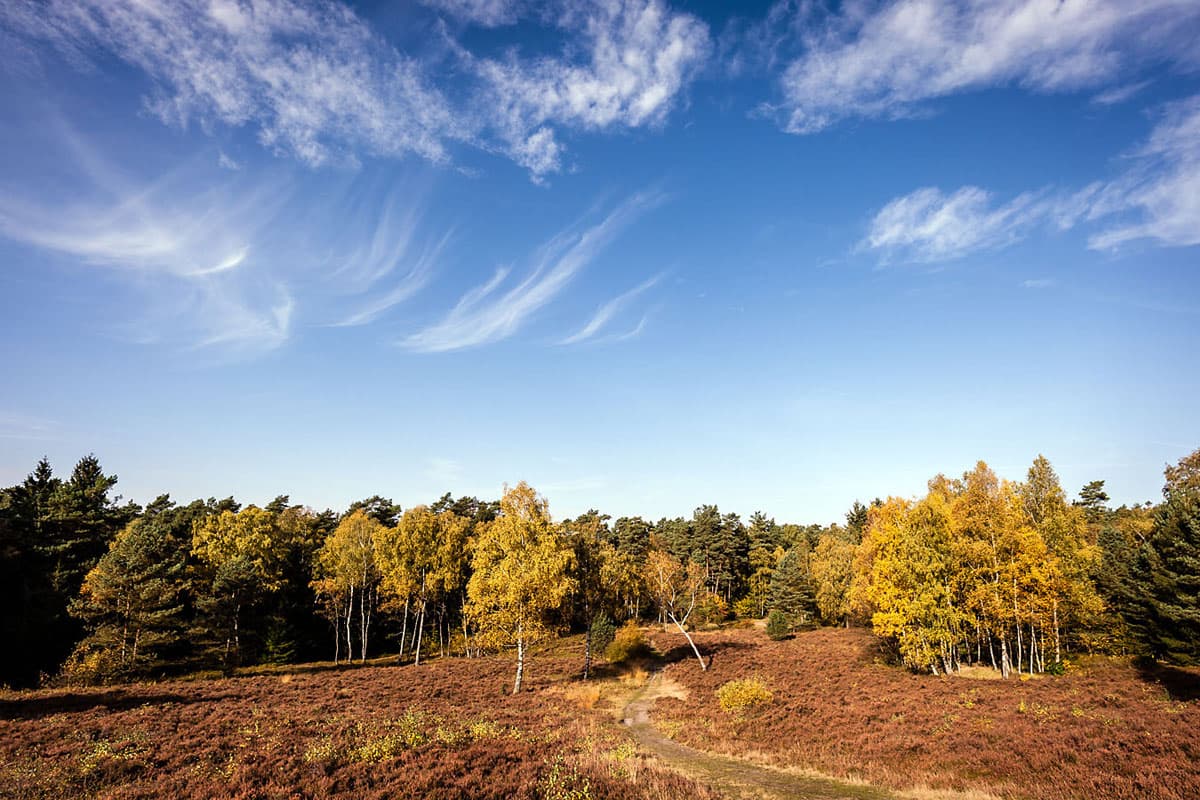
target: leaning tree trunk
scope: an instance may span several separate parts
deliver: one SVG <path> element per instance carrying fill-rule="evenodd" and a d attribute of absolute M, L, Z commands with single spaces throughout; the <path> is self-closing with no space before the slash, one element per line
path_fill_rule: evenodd
<path fill-rule="evenodd" d="M 701 666 L 702 671 L 707 671 L 707 665 L 700 653 L 696 644 L 684 626 L 673 614 L 668 614 L 671 620 L 685 637 L 692 649 Z"/>

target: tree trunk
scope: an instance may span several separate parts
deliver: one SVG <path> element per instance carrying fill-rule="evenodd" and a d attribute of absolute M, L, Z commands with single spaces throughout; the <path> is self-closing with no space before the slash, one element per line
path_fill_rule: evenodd
<path fill-rule="evenodd" d="M 348 652 L 347 664 L 353 661 L 352 625 L 354 594 L 354 587 L 352 584 L 349 589 L 349 599 L 347 608 L 346 623 L 346 628 Z"/>
<path fill-rule="evenodd" d="M 241 605 L 240 602 L 235 605 L 235 610 L 233 620 L 233 661 L 235 667 L 240 664 L 240 609 Z"/>
<path fill-rule="evenodd" d="M 368 648 L 370 624 L 372 619 L 375 594 L 373 588 L 366 593 L 367 601 L 365 611 L 365 620 L 363 625 L 362 640 L 362 657 L 364 662 Z"/>
<path fill-rule="evenodd" d="M 1058 603 L 1056 598 L 1054 603 L 1053 610 L 1054 640 L 1055 654 L 1055 661 L 1060 664 L 1062 660 L 1061 652 L 1060 633 L 1058 611 Z"/>
<path fill-rule="evenodd" d="M 521 629 L 519 626 L 517 640 L 517 667 L 513 692 L 514 695 L 518 694 L 521 690 L 523 678 L 525 653 L 525 644 Z"/>
<path fill-rule="evenodd" d="M 685 628 L 673 614 L 669 614 L 671 620 L 685 637 L 692 649 L 700 664 L 702 671 L 707 671 L 707 665 L 700 653 L 693 639 Z"/>
<path fill-rule="evenodd" d="M 443 611 L 439 610 L 436 624 L 438 635 L 438 639 L 439 657 L 444 658 L 445 656 L 445 639 L 443 635 L 444 617 Z"/>
<path fill-rule="evenodd" d="M 583 680 L 588 680 L 590 675 L 590 670 L 592 658 L 592 630 L 590 624 L 585 634 L 585 660 L 583 674 Z"/>
<path fill-rule="evenodd" d="M 425 612 L 426 603 L 422 601 L 419 613 L 417 617 L 416 640 L 415 657 L 414 664 L 419 665 L 420 661 L 423 632 L 425 625 Z"/>
<path fill-rule="evenodd" d="M 402 663 L 404 654 L 407 634 L 408 621 L 410 600 L 405 599 L 401 634 L 400 641 L 400 649 L 398 657 L 398 663 Z"/>
<path fill-rule="evenodd" d="M 340 658 L 340 631 L 341 619 L 337 604 L 334 602 L 333 607 L 334 613 L 333 630 L 335 638 L 335 654 L 334 665 L 338 665 Z"/>
<path fill-rule="evenodd" d="M 1011 673 L 1010 659 L 1008 649 L 1006 636 L 1001 639 L 1001 670 L 1003 678 L 1008 678 Z"/>

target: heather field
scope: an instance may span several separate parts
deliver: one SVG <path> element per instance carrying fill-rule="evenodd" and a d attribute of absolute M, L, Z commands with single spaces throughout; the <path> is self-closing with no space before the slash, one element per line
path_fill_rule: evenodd
<path fill-rule="evenodd" d="M 417 667 L 380 663 L 351 668 L 316 665 L 250 675 L 90 689 L 7 693 L 0 698 L 0 796 L 16 798 L 464 798 L 713 798 L 732 792 L 730 786 L 705 787 L 688 776 L 709 774 L 674 760 L 673 771 L 636 746 L 616 713 L 647 678 L 640 666 L 616 672 L 601 666 L 599 679 L 583 684 L 577 679 L 579 639 L 575 637 L 534 658 L 525 693 L 510 697 L 512 661 L 503 658 L 443 659 Z M 1186 800 L 1200 796 L 1200 673 L 1176 669 L 1141 670 L 1117 659 L 1084 659 L 1066 676 L 1017 680 L 917 675 L 882 662 L 877 640 L 864 630 L 822 629 L 773 643 L 757 628 L 737 628 L 697 635 L 712 667 L 702 673 L 680 637 L 656 630 L 652 640 L 665 654 L 661 667 L 666 686 L 652 707 L 652 725 L 681 744 L 757 763 L 850 779 L 846 797 L 872 784 L 910 797 L 1111 798 Z M 772 699 L 742 711 L 722 711 L 716 692 L 726 681 L 758 677 Z"/>
<path fill-rule="evenodd" d="M 623 691 L 621 679 L 580 687 L 573 675 L 582 661 L 574 655 L 538 658 L 530 673 L 526 692 L 510 698 L 512 661 L 500 659 L 447 659 L 416 667 L 372 666 L 152 684 L 91 690 L 8 693 L 0 702 L 0 796 L 11 798 L 357 798 L 659 798 L 715 796 L 684 778 L 646 763 L 608 709 L 606 695 Z"/>
<path fill-rule="evenodd" d="M 743 756 L 779 766 L 801 767 L 899 789 L 923 787 L 1013 798 L 1138 798 L 1142 800 L 1192 800 L 1200 796 L 1200 671 L 1161 667 L 1143 671 L 1120 659 L 1085 658 L 1065 676 L 1002 680 L 918 675 L 882 663 L 877 639 L 864 630 L 822 629 L 772 643 L 760 630 L 744 629 L 702 634 L 697 638 L 713 659 L 709 672 L 701 672 L 685 652 L 682 637 L 656 633 L 656 642 L 679 660 L 665 668 L 666 677 L 683 687 L 682 697 L 661 698 L 654 709 L 658 726 L 678 740 L 704 750 Z M 771 701 L 739 714 L 721 711 L 715 693 L 727 680 L 759 676 L 772 694 Z"/>

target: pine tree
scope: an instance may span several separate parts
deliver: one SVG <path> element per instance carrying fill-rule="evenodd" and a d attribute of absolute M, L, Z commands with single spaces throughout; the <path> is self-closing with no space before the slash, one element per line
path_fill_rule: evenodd
<path fill-rule="evenodd" d="M 790 627 L 794 629 L 811 623 L 817 615 L 817 605 L 807 558 L 807 553 L 799 548 L 795 547 L 787 551 L 772 574 L 770 586 L 771 599 L 770 604 L 771 609 L 784 614 Z"/>
<path fill-rule="evenodd" d="M 97 677 L 131 676 L 144 673 L 156 664 L 156 656 L 180 639 L 186 549 L 159 514 L 131 522 L 114 540 L 109 549 L 87 576 L 78 597 L 71 604 L 72 614 L 88 623 L 92 631 L 76 649 L 75 661 L 94 659 L 110 668 L 111 674 Z"/>
<path fill-rule="evenodd" d="M 1157 513 L 1153 532 L 1141 548 L 1131 576 L 1127 620 L 1150 656 L 1182 664 L 1200 663 L 1200 448 L 1166 471 L 1165 501 Z"/>

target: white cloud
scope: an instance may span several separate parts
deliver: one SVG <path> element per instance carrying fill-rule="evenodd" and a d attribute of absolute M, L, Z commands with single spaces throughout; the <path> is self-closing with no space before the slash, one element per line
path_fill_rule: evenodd
<path fill-rule="evenodd" d="M 1092 98 L 1092 102 L 1097 105 L 1108 106 L 1124 103 L 1150 85 L 1150 81 L 1139 81 L 1114 87 L 1101 92 Z"/>
<path fill-rule="evenodd" d="M 1105 197 L 1105 211 L 1114 206 L 1132 211 L 1136 220 L 1116 225 L 1093 236 L 1089 241 L 1091 248 L 1106 249 L 1137 239 L 1149 239 L 1165 245 L 1183 246 L 1200 244 L 1200 95 L 1171 105 L 1152 133 L 1146 146 L 1138 152 L 1140 164 L 1118 184 L 1117 198 Z"/>
<path fill-rule="evenodd" d="M 837 15 L 819 15 L 804 5 L 803 54 L 788 66 L 781 79 L 785 129 L 795 133 L 813 133 L 848 117 L 890 118 L 908 115 L 924 100 L 995 86 L 1019 86 L 1038 92 L 1056 92 L 1102 87 L 1115 80 L 1128 81 L 1129 71 L 1147 60 L 1166 60 L 1195 66 L 1200 58 L 1195 46 L 1196 23 L 1200 22 L 1200 5 L 1191 0 L 972 0 L 847 0 Z"/>
<path fill-rule="evenodd" d="M 1042 278 L 1038 279 L 1027 279 L 1021 282 L 1021 288 L 1032 289 L 1042 289 L 1051 288 L 1057 285 L 1057 282 L 1053 279 Z"/>
<path fill-rule="evenodd" d="M 372 178 L 335 179 L 302 196 L 292 179 L 277 179 L 251 168 L 232 173 L 212 163 L 208 149 L 151 180 L 135 177 L 100 154 L 94 143 L 53 115 L 30 127 L 56 163 L 56 179 L 0 180 L 0 236 L 57 256 L 58 260 L 110 274 L 116 300 L 105 324 L 120 339 L 199 351 L 216 360 L 255 357 L 288 343 L 302 314 L 312 324 L 366 325 L 412 297 L 430 281 L 451 236 L 424 236 L 418 231 L 423 181 L 392 177 L 383 189 Z"/>
<path fill-rule="evenodd" d="M 1017 239 L 1039 215 L 1039 207 L 1032 196 L 1022 195 L 1007 204 L 995 206 L 989 193 L 977 187 L 967 186 L 947 195 L 936 188 L 923 188 L 892 201 L 875 215 L 864 246 L 907 260 L 929 262 L 956 258 L 974 251 L 1003 245 Z"/>
<path fill-rule="evenodd" d="M 437 11 L 465 22 L 489 28 L 512 24 L 516 21 L 526 4 L 518 0 L 418 0 L 423 4 Z"/>
<path fill-rule="evenodd" d="M 418 352 L 443 352 L 478 346 L 502 340 L 516 333 L 529 317 L 557 297 L 580 271 L 588 266 L 624 227 L 660 200 L 657 195 L 639 194 L 627 200 L 598 223 L 583 230 L 572 228 L 554 237 L 541 248 L 528 275 L 512 288 L 497 294 L 510 272 L 507 268 L 498 269 L 488 282 L 469 291 L 442 320 L 402 340 L 399 345 Z"/>
<path fill-rule="evenodd" d="M 923 262 L 948 260 L 982 250 L 1004 246 L 1027 236 L 1038 225 L 1064 230 L 1085 224 L 1102 228 L 1089 236 L 1088 247 L 1107 250 L 1133 240 L 1146 239 L 1163 246 L 1186 246 L 1200 244 L 1200 95 L 1170 105 L 1144 145 L 1132 154 L 1130 166 L 1114 180 L 1095 182 L 1074 192 L 1027 192 L 1008 202 L 998 204 L 989 192 L 974 186 L 963 187 L 948 195 L 928 186 L 891 201 L 875 215 L 861 247 L 878 252 L 886 260 L 896 259 Z"/>
<path fill-rule="evenodd" d="M 656 276 L 608 301 L 600 306 L 589 321 L 576 333 L 562 340 L 559 344 L 566 345 L 575 344 L 592 338 L 601 330 L 633 299 L 658 283 L 662 276 Z M 624 334 L 621 338 L 631 338 L 641 331 L 645 323 L 645 317 L 632 334 Z"/>
<path fill-rule="evenodd" d="M 372 322 L 385 312 L 411 298 L 427 284 L 439 262 L 439 259 L 451 236 L 447 234 L 440 239 L 428 245 L 419 255 L 414 258 L 405 274 L 389 289 L 381 293 L 374 294 L 364 305 L 334 325 L 339 327 L 358 326 Z"/>
<path fill-rule="evenodd" d="M 661 123 L 708 54 L 710 45 L 707 25 L 692 15 L 672 11 L 659 0 L 603 0 L 566 5 L 557 23 L 571 34 L 572 48 L 559 57 L 521 58 L 514 52 L 504 59 L 478 58 L 462 53 L 484 83 L 476 105 L 488 110 L 481 124 L 494 132 L 512 158 L 538 176 L 560 169 L 562 151 L 553 126 L 598 130 L 616 127 L 634 128 Z M 581 60 L 573 58 L 576 51 L 584 53 Z"/>
<path fill-rule="evenodd" d="M 20 59 L 36 58 L 28 43 L 49 41 L 73 63 L 94 66 L 109 52 L 146 73 L 155 84 L 146 106 L 166 123 L 252 127 L 265 147 L 314 166 L 330 163 L 355 163 L 363 156 L 401 157 L 411 155 L 437 163 L 450 161 L 450 146 L 460 142 L 503 154 L 529 170 L 537 180 L 562 168 L 561 128 L 597 131 L 661 124 L 709 51 L 708 28 L 699 18 L 670 10 L 661 0 L 570 0 L 542 7 L 526 21 L 532 26 L 551 27 L 563 42 L 557 54 L 477 55 L 466 50 L 443 26 L 440 37 L 428 37 L 421 57 L 400 52 L 347 6 L 335 0 L 257 0 L 249 4 L 228 0 L 51 0 L 35 15 L 23 3 L 0 5 L 0 30 Z M 516 22 L 525 5 L 501 0 L 428 0 L 427 6 L 475 24 L 491 26 Z M 444 62 L 447 50 L 461 58 L 458 70 Z M 220 164 L 236 170 L 237 162 L 221 152 Z"/>
<path fill-rule="evenodd" d="M 32 27 L 24 15 L 8 14 L 8 20 L 32 37 L 48 38 L 78 55 L 101 47 L 146 72 L 158 87 L 148 106 L 165 121 L 185 125 L 191 120 L 217 121 L 233 126 L 254 125 L 264 145 L 313 165 L 332 160 L 353 160 L 358 153 L 391 156 L 413 153 L 436 162 L 446 158 L 443 139 L 457 136 L 455 118 L 441 93 L 430 86 L 421 66 L 386 43 L 346 6 L 327 0 L 258 0 L 250 5 L 224 0 L 50 0 Z"/>

